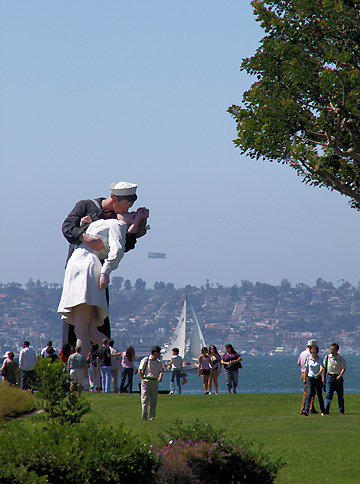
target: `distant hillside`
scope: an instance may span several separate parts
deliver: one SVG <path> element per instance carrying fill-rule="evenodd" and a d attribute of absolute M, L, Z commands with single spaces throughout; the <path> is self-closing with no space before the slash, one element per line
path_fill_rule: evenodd
<path fill-rule="evenodd" d="M 139 353 L 147 353 L 151 345 L 156 343 L 161 345 L 168 341 L 176 325 L 186 292 L 196 312 L 206 340 L 221 347 L 227 342 L 232 342 L 238 351 L 255 353 L 295 353 L 301 350 L 309 337 L 315 337 L 323 349 L 335 340 L 340 344 L 343 352 L 358 352 L 360 344 L 360 289 L 343 280 L 338 287 L 319 278 L 313 288 L 299 282 L 293 288 L 285 278 L 278 287 L 258 282 L 242 281 L 239 286 L 226 287 L 219 285 L 213 286 L 208 283 L 200 287 L 188 286 L 176 289 L 172 283 L 156 282 L 153 288 L 147 289 L 145 280 L 137 279 L 134 284 L 119 277 L 114 277 L 110 286 L 110 317 L 113 337 L 118 347 L 123 350 L 128 344 L 133 344 Z M 24 339 L 28 339 L 35 348 L 42 348 L 48 339 L 52 339 L 56 348 L 61 348 L 62 324 L 57 309 L 62 287 L 58 284 L 30 280 L 24 287 L 17 283 L 0 284 L 0 354 L 10 349 L 18 351 Z"/>

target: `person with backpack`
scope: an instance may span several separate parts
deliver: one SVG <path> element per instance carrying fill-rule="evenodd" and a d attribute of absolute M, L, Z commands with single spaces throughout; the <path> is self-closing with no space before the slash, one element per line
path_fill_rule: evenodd
<path fill-rule="evenodd" d="M 14 361 L 14 353 L 10 350 L 7 355 L 7 357 L 4 361 L 0 371 L 2 376 L 10 385 L 14 385 L 14 386 L 18 384 L 20 380 L 20 374 L 18 362 Z"/>

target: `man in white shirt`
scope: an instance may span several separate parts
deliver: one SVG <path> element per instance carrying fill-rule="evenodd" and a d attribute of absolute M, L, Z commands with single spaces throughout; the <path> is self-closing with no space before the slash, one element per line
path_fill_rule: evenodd
<path fill-rule="evenodd" d="M 30 348 L 30 344 L 29 341 L 24 341 L 23 345 L 23 349 L 20 351 L 19 364 L 20 369 L 21 373 L 21 389 L 25 390 L 27 389 L 31 389 L 34 382 L 36 378 L 36 374 L 33 368 L 36 364 L 36 354 L 34 349 Z"/>
<path fill-rule="evenodd" d="M 339 412 L 343 415 L 345 410 L 344 401 L 344 396 L 343 375 L 347 368 L 345 360 L 342 356 L 338 354 L 339 346 L 337 343 L 333 343 L 330 347 L 330 354 L 325 356 L 323 364 L 324 368 L 324 379 L 326 383 L 325 410 L 325 414 L 329 414 L 330 406 L 334 392 L 336 392 L 338 397 L 338 402 Z"/>
<path fill-rule="evenodd" d="M 142 414 L 143 420 L 147 420 L 148 414 L 148 406 L 149 408 L 149 420 L 154 420 L 157 402 L 158 392 L 158 384 L 162 378 L 163 370 L 161 361 L 159 361 L 161 349 L 159 346 L 152 346 L 151 355 L 142 359 L 139 366 L 139 374 L 141 382 L 141 392 Z"/>
<path fill-rule="evenodd" d="M 298 359 L 297 364 L 301 369 L 301 380 L 304 386 L 302 402 L 301 406 L 300 413 L 302 415 L 305 408 L 306 398 L 307 398 L 306 383 L 305 366 L 307 359 L 311 356 L 310 349 L 313 345 L 317 346 L 317 343 L 315 339 L 310 339 L 307 343 L 307 348 L 301 352 Z M 314 398 L 312 398 L 310 404 L 310 413 L 314 414 L 319 413 L 315 410 L 314 403 Z"/>

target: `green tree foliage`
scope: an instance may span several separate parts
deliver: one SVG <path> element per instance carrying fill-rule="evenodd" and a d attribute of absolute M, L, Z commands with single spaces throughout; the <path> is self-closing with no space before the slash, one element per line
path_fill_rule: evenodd
<path fill-rule="evenodd" d="M 274 286 L 264 283 L 256 282 L 254 289 L 254 292 L 256 296 L 264 298 L 273 298 L 277 296 L 279 292 L 278 288 Z"/>
<path fill-rule="evenodd" d="M 61 425 L 66 422 L 71 423 L 78 423 L 83 415 L 90 411 L 90 404 L 82 398 L 79 399 L 76 393 L 70 393 L 69 377 L 64 367 L 64 365 L 60 360 L 52 363 L 50 358 L 39 358 L 35 368 L 38 379 L 37 382 L 37 391 L 36 395 L 41 402 L 42 407 L 52 422 L 59 421 Z"/>
<path fill-rule="evenodd" d="M 352 208 L 360 209 L 360 3 L 352 0 L 252 0 L 255 16 L 266 34 L 254 56 L 242 60 L 241 69 L 258 80 L 243 94 L 243 106 L 232 105 L 228 110 L 236 121 L 238 137 L 234 141 L 244 154 L 256 159 L 262 158 L 288 164 L 310 185 L 330 188 L 350 198 Z"/>
<path fill-rule="evenodd" d="M 111 287 L 115 289 L 116 291 L 120 291 L 122 287 L 123 281 L 124 283 L 124 278 L 120 276 L 116 276 L 111 279 Z"/>
<path fill-rule="evenodd" d="M 146 287 L 146 282 L 144 281 L 140 278 L 138 278 L 135 282 L 134 289 L 135 287 L 135 290 L 140 292 L 145 291 Z"/>
<path fill-rule="evenodd" d="M 154 284 L 154 290 L 157 291 L 165 291 L 166 289 L 166 284 L 162 281 L 156 281 Z"/>
<path fill-rule="evenodd" d="M 124 286 L 124 290 L 126 291 L 130 291 L 132 290 L 132 286 L 131 281 L 127 279 L 128 280 L 125 280 Z"/>

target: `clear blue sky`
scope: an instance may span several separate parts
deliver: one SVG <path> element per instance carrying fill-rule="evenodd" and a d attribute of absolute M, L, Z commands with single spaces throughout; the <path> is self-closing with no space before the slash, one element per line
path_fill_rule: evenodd
<path fill-rule="evenodd" d="M 212 284 L 232 285 L 244 279 L 277 284 L 284 278 L 313 285 L 318 277 L 335 283 L 343 278 L 356 285 L 360 277 L 359 264 L 360 214 L 350 208 L 345 198 L 335 193 L 305 186 L 289 167 L 244 158 L 234 146 L 235 124 L 226 111 L 229 105 L 241 102 L 242 94 L 253 81 L 238 70 L 242 58 L 253 54 L 263 34 L 253 15 L 249 1 L 148 1 L 126 2 L 121 0 L 60 2 L 18 0 L 14 2 L 0 0 L 0 18 L 1 106 L 0 112 L 1 198 L 2 213 L 0 282 L 26 282 L 30 278 L 62 283 L 67 244 L 61 233 L 61 222 L 79 199 L 108 196 L 110 183 L 123 180 L 139 183 L 137 206 L 147 205 L 151 212 L 151 230 L 123 260 L 114 274 L 134 281 L 141 276 L 150 288 L 155 281 L 173 282 L 177 288 L 187 284 L 202 285 L 208 278 Z M 148 251 L 166 252 L 166 260 L 147 259 Z"/>

